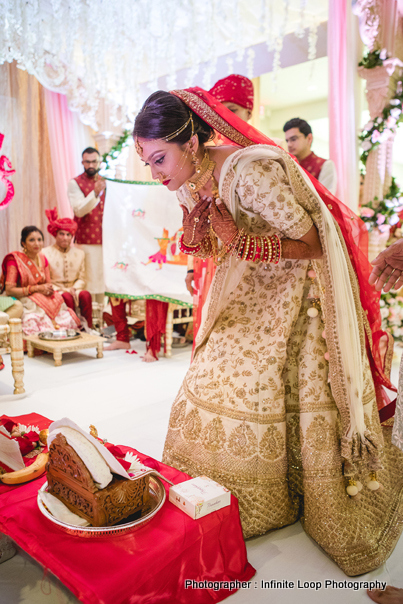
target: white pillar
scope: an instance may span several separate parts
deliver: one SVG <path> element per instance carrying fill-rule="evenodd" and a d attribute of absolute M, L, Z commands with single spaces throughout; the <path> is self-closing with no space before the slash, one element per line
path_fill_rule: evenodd
<path fill-rule="evenodd" d="M 344 0 L 329 0 L 328 41 L 329 81 L 329 94 L 328 98 L 329 116 L 329 135 L 330 157 L 335 162 L 338 179 L 337 197 L 354 211 L 358 208 L 359 174 L 358 165 L 359 156 L 357 135 L 360 113 L 360 89 L 356 69 L 362 45 L 359 38 L 357 20 L 353 14 L 349 3 Z"/>

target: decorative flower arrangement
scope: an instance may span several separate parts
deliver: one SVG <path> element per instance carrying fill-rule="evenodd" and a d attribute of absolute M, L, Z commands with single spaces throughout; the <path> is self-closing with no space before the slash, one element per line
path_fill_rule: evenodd
<path fill-rule="evenodd" d="M 403 121 L 402 107 L 403 97 L 403 85 L 402 80 L 398 80 L 395 96 L 383 110 L 382 117 L 377 117 L 367 123 L 364 127 L 359 137 L 363 151 L 360 156 L 360 159 L 365 166 L 370 152 L 380 144 L 393 136 L 396 132 L 398 124 Z"/>
<path fill-rule="evenodd" d="M 382 294 L 380 302 L 380 309 L 382 320 L 382 324 L 383 328 L 388 330 L 393 336 L 396 341 L 403 342 L 403 297 L 398 294 L 398 292 L 387 292 L 389 293 Z"/>
<path fill-rule="evenodd" d="M 360 156 L 361 160 L 365 167 L 369 153 L 380 144 L 393 136 L 396 132 L 398 124 L 403 121 L 402 107 L 403 99 L 403 85 L 401 76 L 397 83 L 396 90 L 394 97 L 383 110 L 382 115 L 375 118 L 367 123 L 362 130 L 359 139 L 361 143 L 362 152 Z M 365 55 L 359 65 L 367 69 L 372 69 L 383 64 L 388 58 L 386 49 L 369 52 Z"/>
<path fill-rule="evenodd" d="M 367 53 L 359 63 L 358 65 L 363 67 L 367 69 L 371 69 L 383 65 L 383 61 L 388 58 L 387 53 L 387 48 L 380 50 L 368 51 Z"/>
<path fill-rule="evenodd" d="M 90 434 L 106 447 L 108 450 L 122 466 L 127 471 L 130 476 L 137 476 L 137 474 L 141 474 L 146 472 L 150 469 L 142 463 L 136 454 L 129 451 L 125 453 L 121 447 L 110 443 L 105 439 L 98 438 L 98 432 L 94 426 L 90 426 Z"/>
<path fill-rule="evenodd" d="M 375 199 L 359 209 L 361 218 L 365 222 L 369 232 L 376 231 L 383 233 L 390 229 L 389 245 L 403 235 L 403 193 L 393 177 L 389 191 L 382 200 Z M 398 125 L 403 121 L 403 83 L 401 75 L 398 81 L 394 97 L 382 111 L 382 115 L 367 123 L 359 136 L 361 143 L 362 152 L 360 158 L 365 168 L 369 153 L 382 143 L 388 140 L 396 133 Z M 398 292 L 389 292 L 381 295 L 380 308 L 383 328 L 388 330 L 398 342 L 403 342 L 403 297 L 399 296 Z M 388 58 L 386 49 L 369 52 L 363 58 L 359 65 L 367 69 L 372 69 L 382 65 Z"/>
<path fill-rule="evenodd" d="M 26 426 L 22 424 L 18 424 L 10 419 L 5 419 L 0 422 L 3 432 L 10 438 L 17 441 L 22 456 L 31 460 L 25 464 L 28 465 L 37 454 L 41 452 L 46 445 L 47 430 L 40 431 L 38 427 L 33 425 Z"/>
<path fill-rule="evenodd" d="M 101 170 L 104 174 L 110 171 L 114 171 L 114 165 L 117 161 L 120 155 L 125 148 L 131 145 L 133 141 L 131 137 L 131 130 L 125 129 L 122 135 L 116 143 L 108 152 L 103 154 L 102 159 L 101 166 Z"/>
<path fill-rule="evenodd" d="M 392 233 L 392 229 L 397 228 L 396 226 L 399 222 L 399 214 L 403 209 L 403 193 L 398 186 L 394 177 L 392 177 L 392 182 L 388 192 L 382 200 L 375 199 L 364 206 L 360 207 L 360 217 L 365 222 L 369 232 L 378 229 L 381 233 L 385 232 L 390 228 Z"/>

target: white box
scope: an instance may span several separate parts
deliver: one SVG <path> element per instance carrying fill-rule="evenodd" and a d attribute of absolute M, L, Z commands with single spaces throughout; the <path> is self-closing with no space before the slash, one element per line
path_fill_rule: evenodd
<path fill-rule="evenodd" d="M 226 488 L 216 482 L 205 476 L 195 478 L 170 487 L 169 494 L 169 501 L 179 508 L 193 519 L 197 519 L 222 508 L 230 505 L 231 497 L 231 492 Z"/>

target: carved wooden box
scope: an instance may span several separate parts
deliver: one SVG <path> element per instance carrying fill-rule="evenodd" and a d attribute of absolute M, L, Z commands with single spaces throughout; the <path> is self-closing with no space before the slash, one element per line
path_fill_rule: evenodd
<path fill-rule="evenodd" d="M 72 512 L 85 519 L 93 526 L 111 526 L 141 510 L 147 505 L 149 496 L 149 475 L 134 480 L 130 480 L 114 475 L 112 482 L 103 489 L 98 489 L 92 477 L 83 462 L 61 433 L 59 433 L 52 442 L 49 451 L 49 460 L 47 466 L 48 491 L 66 505 Z"/>

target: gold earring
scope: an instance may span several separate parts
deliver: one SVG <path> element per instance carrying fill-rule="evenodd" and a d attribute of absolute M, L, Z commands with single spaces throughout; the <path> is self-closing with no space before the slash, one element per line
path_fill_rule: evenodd
<path fill-rule="evenodd" d="M 195 167 L 195 171 L 198 175 L 201 171 L 201 166 L 199 161 L 196 155 L 196 153 L 193 149 L 192 154 L 192 163 Z"/>

